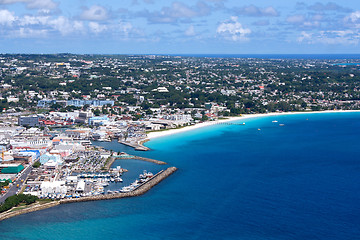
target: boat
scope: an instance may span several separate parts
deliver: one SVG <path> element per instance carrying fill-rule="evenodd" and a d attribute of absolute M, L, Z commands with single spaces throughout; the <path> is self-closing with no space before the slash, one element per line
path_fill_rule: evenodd
<path fill-rule="evenodd" d="M 118 177 L 114 179 L 116 183 L 117 182 L 123 182 L 123 179 L 119 177 Z"/>
<path fill-rule="evenodd" d="M 145 169 L 143 172 L 143 174 L 140 174 L 139 177 L 140 179 L 144 179 L 153 177 L 153 173 L 149 172 L 148 173 Z"/>
<path fill-rule="evenodd" d="M 271 122 L 276 123 L 279 121 L 275 120 Z"/>
<path fill-rule="evenodd" d="M 129 186 L 126 186 L 124 187 L 119 191 L 124 193 L 126 192 L 129 192 L 133 190 L 133 187 Z"/>
<path fill-rule="evenodd" d="M 279 126 L 284 126 L 286 124 L 279 124 Z"/>

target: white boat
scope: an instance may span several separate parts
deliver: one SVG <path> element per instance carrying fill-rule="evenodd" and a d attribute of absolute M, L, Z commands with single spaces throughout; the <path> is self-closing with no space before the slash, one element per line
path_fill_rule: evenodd
<path fill-rule="evenodd" d="M 120 191 L 121 192 L 129 192 L 133 190 L 133 187 L 129 186 L 127 186 L 123 187 Z"/>
<path fill-rule="evenodd" d="M 275 120 L 271 122 L 276 123 L 279 121 Z"/>
<path fill-rule="evenodd" d="M 119 177 L 117 177 L 116 179 L 115 177 L 115 182 L 123 182 L 123 179 Z"/>

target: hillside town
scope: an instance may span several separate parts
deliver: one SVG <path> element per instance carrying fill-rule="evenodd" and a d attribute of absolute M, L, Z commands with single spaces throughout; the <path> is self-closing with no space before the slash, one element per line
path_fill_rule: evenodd
<path fill-rule="evenodd" d="M 137 150 L 148 150 L 142 144 L 148 132 L 178 128 L 246 113 L 262 113 L 296 111 L 343 110 L 360 109 L 360 64 L 350 60 L 322 60 L 214 58 L 203 58 L 168 56 L 105 56 L 60 54 L 56 55 L 0 55 L 0 106 L 2 110 L 0 117 L 0 142 L 1 154 L 0 171 L 1 191 L 0 202 L 17 193 L 27 193 L 39 198 L 58 199 L 91 196 L 105 193 L 104 188 L 111 182 L 122 182 L 121 175 L 126 169 L 109 167 L 116 157 L 129 156 L 125 153 L 114 153 L 92 145 L 93 141 L 109 142 L 114 141 L 133 147 Z M 130 191 L 153 175 L 144 172 L 138 181 L 117 191 Z"/>

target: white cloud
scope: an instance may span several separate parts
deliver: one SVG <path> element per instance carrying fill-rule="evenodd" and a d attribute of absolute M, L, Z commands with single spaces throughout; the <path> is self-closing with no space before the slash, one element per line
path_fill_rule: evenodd
<path fill-rule="evenodd" d="M 349 15 L 344 18 L 344 21 L 347 26 L 355 28 L 360 28 L 360 11 L 356 11 L 354 12 L 353 12 Z"/>
<path fill-rule="evenodd" d="M 14 14 L 14 13 L 11 12 L 7 10 L 0 10 L 0 24 L 3 25 L 9 25 L 9 26 L 11 25 L 15 22 L 16 18 Z"/>
<path fill-rule="evenodd" d="M 89 26 L 90 31 L 96 34 L 98 34 L 106 30 L 107 30 L 107 26 L 100 24 L 97 22 L 89 22 L 88 26 Z"/>
<path fill-rule="evenodd" d="M 25 3 L 27 8 L 32 9 L 55 9 L 57 8 L 59 4 L 58 3 L 53 1 L 54 0 L 0 0 L 0 4 L 6 5 L 10 4 L 19 3 Z"/>
<path fill-rule="evenodd" d="M 85 30 L 83 23 L 80 21 L 70 21 L 69 19 L 62 16 L 61 16 L 57 18 L 49 21 L 49 25 L 54 29 L 58 31 L 63 35 L 67 35 L 71 33 L 78 32 L 84 32 Z"/>
<path fill-rule="evenodd" d="M 323 3 L 318 2 L 310 6 L 308 6 L 309 11 L 310 10 L 323 12 L 324 11 L 336 11 L 343 12 L 347 12 L 350 10 L 347 8 L 345 8 L 332 2 L 328 2 L 327 4 L 323 4 Z M 306 5 L 304 2 L 303 4 L 306 6 Z"/>
<path fill-rule="evenodd" d="M 18 23 L 20 26 L 33 25 L 46 25 L 48 23 L 49 19 L 49 17 L 47 16 L 34 16 L 26 15 L 21 18 L 20 18 Z"/>
<path fill-rule="evenodd" d="M 138 14 L 139 16 L 147 18 L 149 22 L 156 23 L 174 23 L 181 19 L 188 19 L 205 16 L 210 14 L 211 8 L 205 3 L 200 1 L 194 6 L 189 6 L 181 2 L 173 2 L 170 7 L 163 7 L 160 11 L 148 12 L 150 11 L 145 11 Z"/>
<path fill-rule="evenodd" d="M 84 20 L 95 21 L 100 21 L 105 20 L 109 18 L 109 14 L 107 9 L 101 6 L 97 5 L 94 5 L 89 8 L 84 9 L 80 17 Z"/>
<path fill-rule="evenodd" d="M 120 32 L 124 34 L 127 38 L 129 35 L 133 30 L 133 25 L 130 23 L 120 23 L 119 28 Z"/>
<path fill-rule="evenodd" d="M 286 22 L 290 24 L 292 24 L 298 27 L 305 28 L 320 28 L 323 21 L 323 15 L 319 14 L 307 16 L 300 14 L 296 15 L 292 15 L 287 17 Z"/>
<path fill-rule="evenodd" d="M 32 1 L 28 1 L 27 8 L 34 9 L 56 9 L 58 7 L 58 3 L 55 2 L 51 0 L 30 0 Z"/>
<path fill-rule="evenodd" d="M 304 32 L 306 31 L 301 32 L 301 34 L 297 39 L 297 41 L 301 43 L 314 44 L 320 44 L 335 45 L 339 44 L 346 45 L 357 45 L 359 42 L 359 32 L 354 31 L 350 30 L 340 30 L 336 31 L 330 30 L 332 31 L 321 31 L 312 33 Z"/>
<path fill-rule="evenodd" d="M 279 16 L 279 14 L 277 10 L 271 6 L 263 8 L 260 8 L 254 5 L 248 5 L 250 6 L 245 6 L 239 9 L 235 9 L 235 12 L 241 15 L 244 15 L 254 17 L 274 17 Z"/>
<path fill-rule="evenodd" d="M 231 20 L 222 23 L 218 26 L 217 30 L 217 34 L 221 35 L 222 36 L 226 39 L 234 41 L 241 41 L 248 40 L 248 36 L 251 32 L 251 30 L 247 28 L 244 28 L 240 22 L 238 22 L 238 18 L 236 17 L 231 17 Z"/>
<path fill-rule="evenodd" d="M 188 36 L 195 36 L 196 35 L 195 30 L 193 25 L 189 26 L 189 28 L 185 31 L 185 35 Z"/>
<path fill-rule="evenodd" d="M 17 30 L 14 31 L 10 34 L 14 37 L 25 38 L 33 38 L 46 37 L 48 31 L 45 29 L 38 29 L 24 28 L 22 27 Z"/>
<path fill-rule="evenodd" d="M 360 11 L 358 11 L 351 13 L 348 17 L 348 19 L 352 21 L 353 22 L 357 22 L 360 18 Z"/>
<path fill-rule="evenodd" d="M 0 0 L 0 4 L 5 4 L 3 5 L 7 4 L 10 4 L 22 2 L 26 2 L 29 0 Z"/>
<path fill-rule="evenodd" d="M 295 24 L 299 23 L 303 23 L 305 21 L 305 17 L 306 16 L 302 15 L 298 14 L 300 15 L 294 15 L 290 16 L 285 20 L 289 23 Z"/>
<path fill-rule="evenodd" d="M 301 34 L 302 35 L 297 38 L 298 43 L 299 42 L 303 42 L 308 41 L 308 42 L 312 40 L 312 34 L 310 33 L 308 33 L 304 31 L 302 31 Z"/>

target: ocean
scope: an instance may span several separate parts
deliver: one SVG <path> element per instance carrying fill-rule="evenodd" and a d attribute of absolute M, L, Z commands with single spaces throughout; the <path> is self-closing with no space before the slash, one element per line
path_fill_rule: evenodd
<path fill-rule="evenodd" d="M 136 152 L 115 142 L 99 144 L 117 151 L 122 151 L 153 158 L 168 162 L 170 166 L 176 166 L 179 170 L 144 195 L 133 198 L 81 203 L 68 204 L 16 217 L 0 222 L 0 239 L 135 239 L 221 239 L 258 240 L 349 239 L 359 239 L 360 233 L 360 113 L 324 113 L 271 116 L 242 120 L 247 125 L 217 125 L 152 140 L 146 144 L 153 150 L 146 152 Z M 120 160 L 114 163 L 130 169 L 122 178 L 131 178 L 142 172 L 144 168 L 155 172 L 159 170 L 159 166 L 134 160 Z"/>
<path fill-rule="evenodd" d="M 335 60 L 342 59 L 346 60 L 353 59 L 360 59 L 360 54 L 169 54 L 169 56 L 179 56 L 188 57 L 211 58 L 248 58 L 271 59 L 299 59 L 316 60 L 320 59 L 321 60 Z"/>

